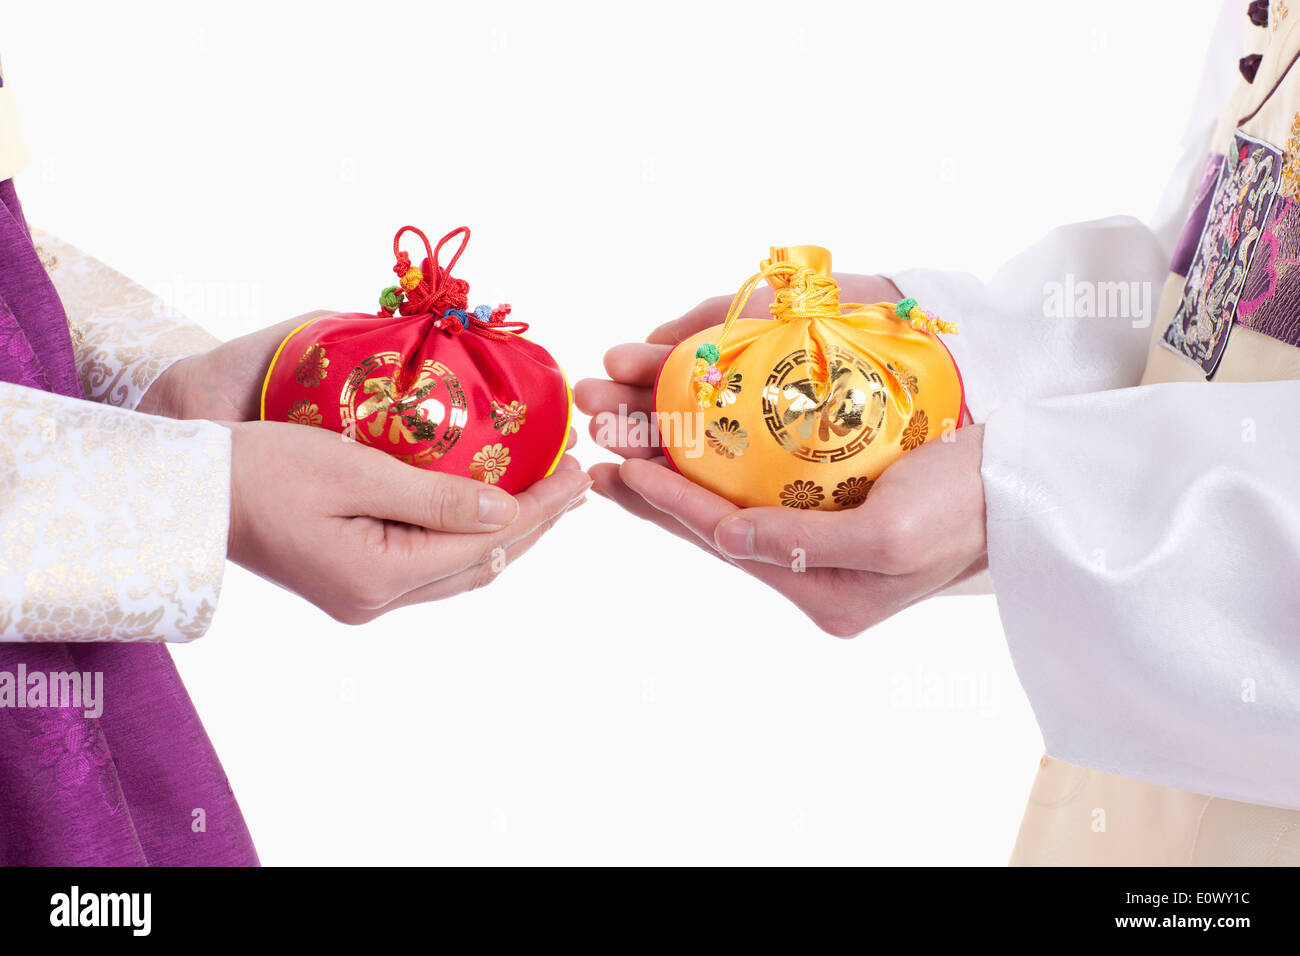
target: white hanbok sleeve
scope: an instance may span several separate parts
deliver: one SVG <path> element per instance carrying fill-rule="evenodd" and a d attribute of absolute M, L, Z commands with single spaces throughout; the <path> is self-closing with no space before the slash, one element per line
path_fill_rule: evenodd
<path fill-rule="evenodd" d="M 1300 809 L 1300 595 L 1294 581 L 1300 558 L 1300 382 L 1170 383 L 1004 406 L 986 424 L 983 467 L 991 575 L 1014 662 L 1042 730 L 1047 753 L 1068 762 L 1206 795 Z"/>
<path fill-rule="evenodd" d="M 35 229 L 33 240 L 66 311 L 83 391 L 91 400 L 134 410 L 147 390 L 168 367 L 185 357 L 214 348 L 221 340 L 177 312 L 159 297 L 97 259 L 53 235 Z"/>
<path fill-rule="evenodd" d="M 213 423 L 160 418 L 0 382 L 0 641 L 187 641 L 203 635 L 217 604 L 225 560 L 230 502 L 230 430 Z"/>
<path fill-rule="evenodd" d="M 920 270 L 903 272 L 891 277 L 903 294 L 917 299 L 926 310 L 956 323 L 959 332 L 943 338 L 962 372 L 966 403 L 974 421 L 982 422 L 1000 406 L 1026 399 L 1116 388 L 1136 384 L 1142 376 L 1154 310 L 1153 299 L 1168 272 L 1168 258 L 1154 232 L 1135 218 L 1119 217 L 1061 227 L 1002 268 L 988 285 L 969 274 Z M 1102 317 L 1077 313 L 1074 290 L 1085 288 L 1124 297 L 1128 305 Z"/>
<path fill-rule="evenodd" d="M 1158 290 L 1167 272 L 1169 246 L 1184 210 L 1195 157 L 1185 165 L 1162 223 L 1149 231 L 1131 221 L 1112 220 L 1064 229 L 1008 267 L 986 288 L 969 279 L 907 273 L 896 280 L 905 293 L 963 325 L 952 344 L 968 383 L 968 404 L 976 420 L 987 420 L 983 454 L 990 570 L 1013 659 L 1041 727 L 1047 753 L 1064 761 L 1180 789 L 1254 803 L 1300 809 L 1300 599 L 1293 579 L 1300 560 L 1300 382 L 1136 384 L 1149 343 L 1151 330 L 1099 319 L 1053 320 L 1042 316 L 1043 284 L 1066 274 L 1098 282 L 1146 278 Z"/>

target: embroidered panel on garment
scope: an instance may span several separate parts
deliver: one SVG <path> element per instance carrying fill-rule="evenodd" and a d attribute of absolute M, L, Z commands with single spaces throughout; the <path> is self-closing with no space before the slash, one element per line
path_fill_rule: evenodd
<path fill-rule="evenodd" d="M 1253 258 L 1237 310 L 1237 321 L 1244 326 L 1296 347 L 1300 347 L 1300 203 L 1289 197 L 1279 197 L 1265 223 L 1258 249 Z"/>
<path fill-rule="evenodd" d="M 1191 212 L 1178 241 L 1171 263 L 1171 272 L 1186 277 L 1206 221 L 1212 196 L 1224 158 L 1223 154 L 1211 154 L 1206 157 L 1201 180 L 1193 199 Z"/>
<path fill-rule="evenodd" d="M 1162 340 L 1165 345 L 1200 365 L 1207 376 L 1212 375 L 1222 355 L 1254 255 L 1278 189 L 1283 154 L 1276 147 L 1238 132 L 1220 171 L 1209 206 L 1205 222 L 1175 314 Z"/>

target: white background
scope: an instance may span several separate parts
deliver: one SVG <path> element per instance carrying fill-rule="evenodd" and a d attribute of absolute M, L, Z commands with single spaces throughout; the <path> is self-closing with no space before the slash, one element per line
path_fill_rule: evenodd
<path fill-rule="evenodd" d="M 475 233 L 461 267 L 477 301 L 509 300 L 574 379 L 600 373 L 602 351 L 745 279 L 771 244 L 817 243 L 834 249 L 838 269 L 869 272 L 919 265 L 987 272 L 1054 224 L 1118 213 L 1149 216 L 1177 153 L 1218 2 L 670 3 L 601 3 L 7 3 L 0 17 L 0 48 L 34 159 L 18 183 L 30 218 L 149 285 L 223 338 L 315 308 L 368 311 L 391 276 L 391 233 L 409 221 L 434 234 L 467 223 Z M 265 863 L 1002 863 L 1007 859 L 1042 746 L 988 597 L 933 599 L 848 642 L 823 636 L 778 596 L 595 498 L 487 590 L 350 629 L 232 565 L 211 633 L 174 653 L 229 775 Z M 580 426 L 583 461 L 602 458 Z"/>

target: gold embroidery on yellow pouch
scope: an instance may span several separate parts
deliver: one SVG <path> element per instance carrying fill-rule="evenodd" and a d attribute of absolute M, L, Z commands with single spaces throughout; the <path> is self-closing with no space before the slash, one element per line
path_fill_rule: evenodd
<path fill-rule="evenodd" d="M 825 497 L 823 489 L 812 481 L 797 480 L 784 486 L 780 495 L 780 499 L 783 506 L 799 509 L 810 509 L 819 507 Z"/>
<path fill-rule="evenodd" d="M 910 369 L 900 363 L 891 362 L 886 365 L 888 370 L 895 378 L 903 389 L 913 395 L 919 394 L 919 383 L 918 376 Z"/>
<path fill-rule="evenodd" d="M 913 416 L 904 430 L 900 439 L 900 444 L 903 449 L 909 451 L 913 450 L 921 445 L 927 440 L 929 428 L 928 416 L 924 410 L 918 410 Z"/>
<path fill-rule="evenodd" d="M 856 507 L 864 502 L 874 482 L 870 479 L 865 477 L 851 477 L 837 484 L 832 494 L 835 503 L 844 508 Z"/>
<path fill-rule="evenodd" d="M 724 408 L 727 404 L 732 404 L 736 401 L 742 390 L 743 375 L 738 372 L 728 372 L 722 378 L 715 388 L 715 405 L 719 408 Z"/>
<path fill-rule="evenodd" d="M 710 448 L 718 454 L 728 459 L 742 456 L 749 445 L 747 430 L 741 429 L 738 421 L 724 417 L 710 423 L 705 432 L 706 440 Z"/>

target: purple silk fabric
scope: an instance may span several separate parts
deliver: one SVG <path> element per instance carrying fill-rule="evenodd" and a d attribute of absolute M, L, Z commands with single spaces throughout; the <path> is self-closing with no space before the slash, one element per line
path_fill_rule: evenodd
<path fill-rule="evenodd" d="M 84 707 L 0 707 L 0 865 L 257 865 L 256 853 L 227 779 L 164 644 L 85 643 L 0 643 L 0 671 L 12 674 L 102 673 L 102 714 L 87 718 Z M 0 380 L 83 399 L 64 310 L 35 250 L 11 180 L 0 183 Z"/>
<path fill-rule="evenodd" d="M 1171 271 L 1185 277 L 1188 272 L 1203 231 L 1208 214 L 1213 192 L 1225 157 L 1221 154 L 1207 155 L 1203 168 L 1201 181 L 1194 196 L 1191 211 L 1181 234 L 1171 262 Z"/>

